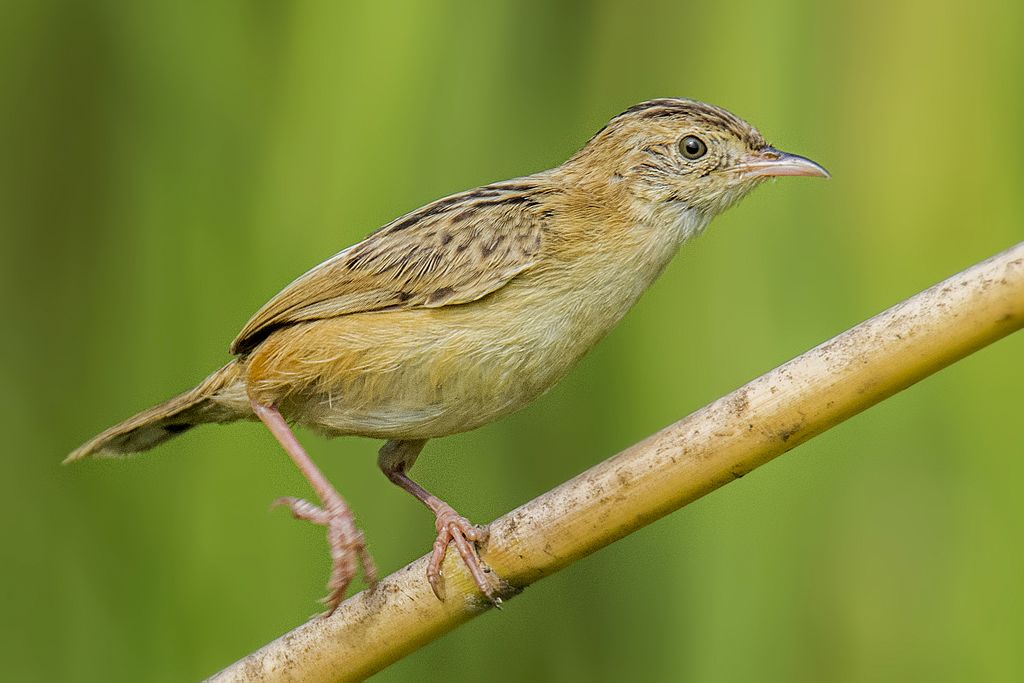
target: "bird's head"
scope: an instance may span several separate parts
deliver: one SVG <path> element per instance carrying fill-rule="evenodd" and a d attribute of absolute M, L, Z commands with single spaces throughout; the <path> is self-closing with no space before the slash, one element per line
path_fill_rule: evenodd
<path fill-rule="evenodd" d="M 732 205 L 764 180 L 777 176 L 830 176 L 823 167 L 807 158 L 781 151 L 771 146 L 753 126 L 722 108 L 687 99 L 657 99 L 635 105 L 610 121 L 569 163 L 586 169 L 587 180 L 617 186 L 631 201 L 640 203 L 646 210 L 661 213 L 659 209 L 669 206 L 697 211 L 707 220 Z"/>

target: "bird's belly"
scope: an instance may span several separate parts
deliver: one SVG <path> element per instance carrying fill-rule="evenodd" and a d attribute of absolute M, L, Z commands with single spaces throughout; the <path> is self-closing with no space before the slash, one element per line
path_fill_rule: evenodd
<path fill-rule="evenodd" d="M 490 357 L 484 358 L 459 345 L 429 353 L 411 351 L 396 365 L 386 358 L 354 377 L 341 378 L 327 391 L 321 390 L 302 398 L 301 421 L 329 434 L 352 434 L 380 438 L 432 438 L 470 430 L 498 419 L 523 407 L 553 384 L 533 371 L 531 362 L 517 361 L 498 349 L 490 349 Z"/>
<path fill-rule="evenodd" d="M 352 434 L 380 438 L 430 438 L 471 430 L 520 409 L 555 384 L 625 311 L 610 316 L 576 298 L 546 296 L 541 292 L 507 287 L 495 296 L 469 304 L 433 309 L 415 309 L 353 315 L 303 324 L 282 331 L 269 338 L 250 358 L 250 392 L 259 400 L 276 403 L 287 417 L 332 435 Z"/>

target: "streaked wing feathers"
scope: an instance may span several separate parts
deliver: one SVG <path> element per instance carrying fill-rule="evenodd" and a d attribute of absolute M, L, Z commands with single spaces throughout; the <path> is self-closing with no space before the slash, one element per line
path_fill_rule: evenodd
<path fill-rule="evenodd" d="M 541 245 L 544 217 L 534 196 L 537 187 L 522 181 L 488 186 L 442 199 L 391 222 L 358 244 L 345 250 L 295 280 L 257 312 L 232 343 L 231 353 L 248 353 L 277 328 L 299 322 L 398 307 L 438 307 L 474 301 L 496 290 L 533 265 Z"/>

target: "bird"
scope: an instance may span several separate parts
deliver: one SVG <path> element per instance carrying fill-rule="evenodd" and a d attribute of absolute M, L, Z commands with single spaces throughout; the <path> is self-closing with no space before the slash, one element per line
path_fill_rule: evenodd
<path fill-rule="evenodd" d="M 473 430 L 525 407 L 558 382 L 623 317 L 686 242 L 700 235 L 713 219 L 765 181 L 778 176 L 831 176 L 818 162 L 773 148 L 755 127 L 725 109 L 691 99 L 663 98 L 640 102 L 614 117 L 570 158 L 555 168 L 453 194 L 403 215 L 298 277 L 255 313 L 230 345 L 231 360 L 193 389 L 110 427 L 72 452 L 64 462 L 143 452 L 201 424 L 254 420 L 264 424 L 306 478 L 320 502 L 289 496 L 274 500 L 298 518 L 326 527 L 332 560 L 325 614 L 334 613 L 360 569 L 371 587 L 378 576 L 364 536 L 344 498 L 315 465 L 290 426 L 300 424 L 330 437 L 355 436 L 386 440 L 378 456 L 379 467 L 392 482 L 420 500 L 435 515 L 436 536 L 426 578 L 438 599 L 444 600 L 442 562 L 453 544 L 484 597 L 499 606 L 501 582 L 482 566 L 479 551 L 488 534 L 408 475 L 428 440 Z"/>

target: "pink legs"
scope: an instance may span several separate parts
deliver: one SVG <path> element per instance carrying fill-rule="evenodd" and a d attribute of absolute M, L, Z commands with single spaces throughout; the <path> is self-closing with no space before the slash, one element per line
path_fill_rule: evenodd
<path fill-rule="evenodd" d="M 406 472 L 411 467 L 425 444 L 426 440 L 391 440 L 380 449 L 378 464 L 385 475 L 394 483 L 410 493 L 434 512 L 438 534 L 426 576 L 437 598 L 443 600 L 441 569 L 448 545 L 454 543 L 461 557 L 481 591 L 497 606 L 501 601 L 482 569 L 474 543 L 486 541 L 487 531 L 476 526 L 460 515 L 449 505 L 410 479 Z"/>
<path fill-rule="evenodd" d="M 327 615 L 332 614 L 341 602 L 360 565 L 368 583 L 376 583 L 376 568 L 366 546 L 362 532 L 356 526 L 354 516 L 342 497 L 326 478 L 305 451 L 277 408 L 251 401 L 256 416 L 266 425 L 310 483 L 322 502 L 322 507 L 296 497 L 281 497 L 273 504 L 287 506 L 295 517 L 327 527 L 333 566 L 328 586 L 330 593 L 322 600 L 328 607 Z M 441 570 L 448 546 L 454 543 L 461 557 L 481 591 L 497 606 L 501 601 L 482 567 L 474 543 L 486 541 L 487 531 L 472 524 L 447 504 L 410 479 L 406 472 L 411 467 L 425 444 L 425 440 L 391 440 L 380 449 L 379 467 L 390 480 L 413 495 L 435 513 L 438 534 L 427 573 L 428 580 L 435 595 L 443 601 L 443 590 Z"/>
<path fill-rule="evenodd" d="M 331 592 L 322 600 L 328 607 L 327 615 L 332 614 L 344 598 L 348 586 L 355 576 L 359 564 L 368 582 L 372 584 L 376 582 L 376 568 L 366 546 L 362 532 L 356 526 L 354 516 L 342 497 L 321 472 L 305 451 L 283 417 L 277 409 L 252 401 L 254 412 L 273 434 L 312 486 L 322 503 L 323 508 L 296 497 L 283 497 L 274 501 L 274 506 L 284 505 L 290 508 L 294 516 L 326 527 L 333 565 L 328 587 Z"/>

